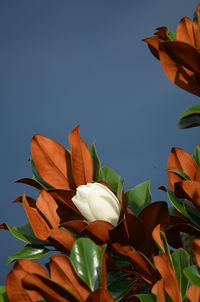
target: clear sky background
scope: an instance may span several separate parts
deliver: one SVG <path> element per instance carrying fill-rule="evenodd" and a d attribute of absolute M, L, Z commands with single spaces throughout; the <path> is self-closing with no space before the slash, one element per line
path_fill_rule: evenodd
<path fill-rule="evenodd" d="M 160 185 L 167 185 L 166 165 L 171 146 L 179 146 L 191 152 L 200 140 L 200 129 L 176 130 L 177 116 L 188 106 L 197 104 L 198 98 L 171 84 L 166 77 L 159 63 L 150 53 L 142 39 L 153 34 L 155 28 L 162 25 L 167 25 L 174 31 L 179 20 L 186 15 L 192 18 L 197 1 L 191 0 L 97 0 L 0 0 L 0 141 L 1 193 L 0 222 L 7 222 L 13 226 L 27 223 L 24 211 L 20 204 L 13 205 L 12 201 L 25 191 L 29 195 L 36 196 L 36 191 L 27 186 L 13 183 L 16 179 L 32 175 L 28 160 L 30 153 L 30 141 L 33 134 L 39 133 L 52 138 L 67 146 L 69 132 L 77 124 L 81 124 L 81 135 L 89 144 L 96 140 L 98 153 L 102 163 L 115 169 L 125 180 L 125 189 L 130 188 L 148 179 L 152 181 L 151 187 L 154 200 L 166 200 L 165 194 L 156 188 Z M 5 231 L 0 231 L 0 285 L 5 283 L 6 274 L 12 266 L 6 267 L 5 263 L 8 255 L 18 251 L 23 245 Z"/>

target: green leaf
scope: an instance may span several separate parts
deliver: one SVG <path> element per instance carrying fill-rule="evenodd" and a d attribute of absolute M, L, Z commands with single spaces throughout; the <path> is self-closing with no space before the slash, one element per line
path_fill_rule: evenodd
<path fill-rule="evenodd" d="M 8 229 L 14 237 L 20 240 L 29 244 L 31 244 L 37 246 L 41 246 L 48 245 L 48 243 L 47 241 L 43 241 L 36 238 L 31 227 L 29 223 L 27 223 L 27 224 L 16 227 L 12 227 L 8 224 L 6 224 L 8 228 Z"/>
<path fill-rule="evenodd" d="M 183 271 L 188 280 L 194 285 L 198 286 L 199 288 L 200 284 L 200 275 L 198 271 L 198 267 L 196 265 L 192 265 L 192 266 L 185 268 L 184 271 Z"/>
<path fill-rule="evenodd" d="M 184 179 L 186 180 L 190 180 L 190 177 L 184 172 L 177 169 L 171 169 L 173 170 L 168 170 L 168 172 L 172 172 L 180 176 Z"/>
<path fill-rule="evenodd" d="M 126 276 L 124 273 L 120 272 L 114 273 L 115 272 L 110 272 L 107 276 L 107 280 L 108 290 L 112 296 L 116 301 L 120 301 L 123 297 L 125 297 L 132 288 L 134 283 L 135 283 L 135 280 L 124 280 Z"/>
<path fill-rule="evenodd" d="M 121 183 L 120 179 L 119 181 L 117 193 L 117 197 L 120 201 L 121 203 L 122 201 L 122 194 L 124 187 L 124 178 Z"/>
<path fill-rule="evenodd" d="M 183 298 L 185 296 L 188 284 L 188 280 L 187 279 L 183 273 L 183 271 L 186 267 L 190 266 L 190 257 L 188 253 L 182 248 L 179 248 L 174 251 L 172 255 L 172 258 L 178 282 L 180 291 Z"/>
<path fill-rule="evenodd" d="M 200 148 L 198 144 L 196 147 L 197 148 L 195 148 L 192 156 L 198 166 L 199 162 L 200 164 Z"/>
<path fill-rule="evenodd" d="M 92 157 L 93 163 L 93 179 L 94 181 L 98 181 L 99 179 L 100 168 L 101 166 L 99 158 L 97 154 L 96 148 L 96 144 L 94 141 L 94 143 L 90 145 L 89 149 Z"/>
<path fill-rule="evenodd" d="M 70 259 L 76 273 L 83 282 L 88 285 L 89 288 L 93 291 L 94 291 L 101 286 L 102 264 L 102 252 L 92 240 L 88 238 L 81 238 L 77 239 L 72 248 L 70 254 Z"/>
<path fill-rule="evenodd" d="M 117 193 L 120 181 L 120 176 L 112 169 L 108 167 L 105 166 L 100 169 L 99 181 L 102 180 L 106 182 L 111 187 L 113 191 Z"/>
<path fill-rule="evenodd" d="M 151 294 L 138 294 L 134 296 L 136 297 L 142 302 L 155 302 L 157 301 L 155 296 Z"/>
<path fill-rule="evenodd" d="M 7 260 L 7 265 L 11 264 L 10 263 L 19 259 L 39 259 L 43 257 L 48 253 L 50 252 L 50 250 L 44 247 L 36 247 L 29 245 L 24 246 L 21 250 L 16 253 L 9 256 Z"/>
<path fill-rule="evenodd" d="M 199 229 L 200 227 L 200 213 L 193 204 L 190 200 L 184 200 L 184 202 L 185 208 L 187 212 L 187 216 L 192 223 Z"/>
<path fill-rule="evenodd" d="M 53 189 L 53 187 L 44 181 L 40 176 L 38 172 L 32 157 L 30 157 L 30 161 L 31 167 L 33 174 L 33 179 L 39 183 L 44 189 Z"/>
<path fill-rule="evenodd" d="M 128 260 L 126 256 L 120 254 L 115 253 L 111 254 L 112 256 L 112 260 L 114 261 L 117 268 L 120 269 L 126 268 L 131 266 L 131 262 Z"/>
<path fill-rule="evenodd" d="M 188 214 L 184 204 L 183 203 L 180 199 L 176 197 L 173 191 L 168 190 L 167 193 L 169 199 L 172 204 L 177 210 L 178 211 L 184 215 L 184 216 L 188 217 Z"/>
<path fill-rule="evenodd" d="M 171 31 L 168 29 L 167 31 L 167 35 L 170 40 L 171 41 L 175 41 L 176 39 L 176 33 Z"/>
<path fill-rule="evenodd" d="M 173 263 L 172 258 L 169 247 L 165 233 L 162 231 L 160 231 L 161 236 L 165 251 L 166 254 L 168 258 L 171 268 L 173 267 Z"/>
<path fill-rule="evenodd" d="M 152 197 L 150 189 L 150 182 L 149 180 L 139 184 L 125 193 L 125 198 L 129 207 L 132 209 L 135 215 L 138 215 L 144 207 L 151 203 L 152 199 Z"/>
<path fill-rule="evenodd" d="M 180 129 L 183 129 L 191 127 L 199 126 L 200 124 L 200 105 L 196 105 L 188 108 L 179 116 L 178 125 L 176 126 Z"/>
<path fill-rule="evenodd" d="M 185 199 L 181 199 L 175 196 L 174 192 L 168 190 L 168 197 L 174 207 L 181 213 L 186 217 L 194 224 L 196 225 L 199 230 L 200 227 L 200 213 L 196 209 L 192 203 L 191 201 Z"/>
<path fill-rule="evenodd" d="M 9 302 L 6 292 L 6 287 L 4 286 L 0 286 L 0 302 Z"/>

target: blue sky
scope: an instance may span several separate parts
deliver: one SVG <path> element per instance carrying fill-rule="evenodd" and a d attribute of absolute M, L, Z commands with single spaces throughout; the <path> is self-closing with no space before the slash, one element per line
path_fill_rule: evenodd
<path fill-rule="evenodd" d="M 159 63 L 150 53 L 142 39 L 152 34 L 155 28 L 162 25 L 167 25 L 174 31 L 178 22 L 185 15 L 192 17 L 197 1 L 189 0 L 153 0 L 149 1 L 117 0 L 53 0 L 12 0 L 6 1 L 0 0 L 0 37 L 1 41 L 0 54 L 0 80 L 1 84 L 0 95 L 1 104 L 0 117 L 0 132 L 1 142 L 0 155 L 1 177 L 1 199 L 0 222 L 6 221 L 12 226 L 27 223 L 22 205 L 12 205 L 14 199 L 25 192 L 29 195 L 36 196 L 36 192 L 29 187 L 13 183 L 16 179 L 32 175 L 28 160 L 30 153 L 30 141 L 33 134 L 40 133 L 57 140 L 65 146 L 68 146 L 68 134 L 76 124 L 80 123 L 82 136 L 89 144 L 96 139 L 98 152 L 102 164 L 112 167 L 125 179 L 125 189 L 130 188 L 147 179 L 151 179 L 151 186 L 154 200 L 166 200 L 165 194 L 157 190 L 158 185 L 167 185 L 166 165 L 171 146 L 179 146 L 191 152 L 199 141 L 199 127 L 183 131 L 175 129 L 178 116 L 187 106 L 197 104 L 198 98 L 169 83 Z M 7 256 L 24 246 L 6 232 L 1 231 L 0 238 L 2 246 L 0 260 L 1 284 L 5 283 L 6 274 L 11 268 L 5 266 Z"/>

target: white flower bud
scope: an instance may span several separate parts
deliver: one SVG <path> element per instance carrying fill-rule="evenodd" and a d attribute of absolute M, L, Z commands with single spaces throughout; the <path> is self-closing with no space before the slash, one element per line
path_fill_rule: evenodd
<path fill-rule="evenodd" d="M 121 210 L 121 205 L 118 199 L 110 189 L 103 185 L 99 183 L 89 183 L 86 185 L 82 185 L 77 188 L 76 194 L 72 199 L 73 202 L 83 216 L 90 222 L 97 220 L 103 220 L 108 222 L 115 226 L 117 225 L 119 218 Z"/>

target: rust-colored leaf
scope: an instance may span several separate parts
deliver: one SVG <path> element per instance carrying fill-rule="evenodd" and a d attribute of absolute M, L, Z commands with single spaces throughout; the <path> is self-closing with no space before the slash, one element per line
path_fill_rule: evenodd
<path fill-rule="evenodd" d="M 162 41 L 166 41 L 170 39 L 167 36 L 167 27 L 163 27 L 165 26 L 157 28 L 156 33 L 155 31 L 155 36 L 153 36 L 143 39 L 143 41 L 147 43 L 150 50 L 153 55 L 158 59 L 159 59 L 159 42 Z"/>
<path fill-rule="evenodd" d="M 175 272 L 172 269 L 169 262 L 166 254 L 164 253 L 155 256 L 153 258 L 156 269 L 157 268 L 161 275 L 163 280 L 165 290 L 172 300 L 174 302 L 181 302 L 181 298 L 177 280 Z"/>
<path fill-rule="evenodd" d="M 66 228 L 66 229 L 74 231 L 79 234 L 80 234 L 82 230 L 86 227 L 87 227 L 88 223 L 87 221 L 81 220 L 70 220 L 72 221 L 68 221 L 62 224 L 62 227 Z"/>
<path fill-rule="evenodd" d="M 58 283 L 67 289 L 76 296 L 80 298 L 82 300 L 80 301 L 85 301 L 88 296 L 90 292 L 88 288 L 85 287 L 77 277 L 77 276 L 74 271 L 70 261 L 66 256 L 62 255 L 55 255 L 51 257 L 50 262 L 48 266 L 50 272 L 50 276 L 52 280 Z"/>
<path fill-rule="evenodd" d="M 199 302 L 200 300 L 200 287 L 198 287 L 193 285 L 187 290 L 186 295 L 189 299 L 192 302 Z"/>
<path fill-rule="evenodd" d="M 195 47 L 196 46 L 194 32 L 193 21 L 187 17 L 185 17 L 181 19 L 177 27 L 176 38 L 177 41 L 181 41 L 189 44 Z"/>
<path fill-rule="evenodd" d="M 197 264 L 199 267 L 200 269 L 200 239 L 195 239 L 192 244 L 193 245 L 193 249 L 194 251 Z"/>
<path fill-rule="evenodd" d="M 22 281 L 23 285 L 26 289 L 38 291 L 37 292 L 44 298 L 49 302 L 75 302 L 80 301 L 75 296 L 63 288 L 63 287 L 49 279 L 39 274 L 28 274 Z"/>
<path fill-rule="evenodd" d="M 91 183 L 93 180 L 93 164 L 91 155 L 88 147 L 85 141 L 81 139 L 80 132 L 80 126 L 78 125 L 70 132 L 69 137 L 69 142 L 71 147 L 72 155 L 72 166 L 74 178 L 77 187 L 84 184 Z"/>
<path fill-rule="evenodd" d="M 200 164 L 198 164 L 195 176 L 195 179 L 193 179 L 200 182 Z"/>
<path fill-rule="evenodd" d="M 42 185 L 41 185 L 35 180 L 31 178 L 22 178 L 17 180 L 14 182 L 19 183 L 26 184 L 36 188 L 36 189 L 41 190 L 43 189 Z"/>
<path fill-rule="evenodd" d="M 102 244 L 106 242 L 109 238 L 109 230 L 113 229 L 113 225 L 105 221 L 97 220 L 92 222 L 82 230 L 82 234 L 83 234 L 89 237 L 94 240 L 97 244 Z"/>
<path fill-rule="evenodd" d="M 53 187 L 57 189 L 62 189 L 69 190 L 71 186 L 70 185 L 69 179 L 68 175 L 71 168 L 71 161 L 70 156 L 63 146 L 54 140 L 53 140 L 41 135 L 36 135 L 32 137 L 31 146 L 31 150 L 34 162 L 36 166 L 38 172 L 41 177 L 49 184 Z"/>
<path fill-rule="evenodd" d="M 165 250 L 163 244 L 160 234 L 161 227 L 159 223 L 154 229 L 152 233 L 152 234 L 153 239 L 158 243 L 156 244 L 159 244 L 162 249 Z"/>
<path fill-rule="evenodd" d="M 193 26 L 195 41 L 195 47 L 198 49 L 200 49 L 200 32 L 198 22 L 195 20 L 193 20 Z"/>
<path fill-rule="evenodd" d="M 191 200 L 194 205 L 200 210 L 200 183 L 196 181 L 192 180 L 189 180 L 185 181 L 177 182 L 175 185 L 175 195 L 181 198 L 185 198 Z"/>
<path fill-rule="evenodd" d="M 55 228 L 50 230 L 48 240 L 55 246 L 57 250 L 67 253 L 70 252 L 71 249 L 73 245 L 75 240 L 71 233 L 67 230 L 66 230 Z"/>
<path fill-rule="evenodd" d="M 75 191 L 59 190 L 50 190 L 49 193 L 54 199 L 60 203 L 62 203 L 70 209 L 68 210 L 72 210 L 72 212 L 77 213 L 75 214 L 81 216 L 81 215 L 79 211 L 72 201 L 72 197 L 77 193 Z"/>
<path fill-rule="evenodd" d="M 27 274 L 28 273 L 32 272 L 33 273 L 39 273 L 44 276 L 47 276 L 47 274 L 43 267 L 39 264 L 33 261 L 29 260 L 25 259 L 27 260 L 20 260 L 16 262 L 11 272 L 8 274 L 6 282 L 6 291 L 10 302 L 15 302 L 19 301 L 21 302 L 32 301 L 37 301 L 42 299 L 42 296 L 38 293 L 32 290 L 28 291 L 22 287 L 22 280 Z"/>
<path fill-rule="evenodd" d="M 27 215 L 28 219 L 33 230 L 35 236 L 40 239 L 42 240 L 46 240 L 49 234 L 50 228 L 48 224 L 41 215 L 38 211 L 35 204 L 31 203 L 29 199 L 28 201 L 24 193 L 23 198 L 23 205 Z"/>
<path fill-rule="evenodd" d="M 172 172 L 169 172 L 169 170 L 177 169 L 187 174 L 190 178 L 190 179 L 194 179 L 196 174 L 197 166 L 194 160 L 189 153 L 180 148 L 172 148 L 168 160 L 167 171 L 168 169 L 169 185 L 170 189 L 174 190 L 174 183 L 175 183 L 184 179 L 180 176 Z"/>
<path fill-rule="evenodd" d="M 196 95 L 200 96 L 200 92 L 199 79 L 197 76 L 199 77 L 200 65 L 198 65 L 200 62 L 200 53 L 194 48 L 188 44 L 183 42 L 173 41 L 161 42 L 159 45 L 159 55 L 161 64 L 164 71 L 169 80 L 181 88 L 187 91 Z"/>
<path fill-rule="evenodd" d="M 47 191 L 43 190 L 42 190 L 36 202 L 36 206 L 39 211 L 44 215 L 50 224 L 53 228 L 57 228 L 60 222 L 60 219 L 57 213 L 58 206 L 55 200 L 54 199 Z"/>
<path fill-rule="evenodd" d="M 160 280 L 155 284 L 154 285 L 152 288 L 152 293 L 156 295 L 157 297 L 157 302 L 166 302 L 165 298 L 164 285 L 164 280 L 162 279 Z"/>
<path fill-rule="evenodd" d="M 8 230 L 8 228 L 6 224 L 7 223 L 1 223 L 0 225 L 0 229 L 7 230 Z"/>
<path fill-rule="evenodd" d="M 139 213 L 138 219 L 142 222 L 146 232 L 147 233 L 149 234 L 149 241 L 146 241 L 146 250 L 150 250 L 153 251 L 155 246 L 154 241 L 153 241 L 151 236 L 152 232 L 157 225 L 159 224 L 163 227 L 167 227 L 169 225 L 170 221 L 170 217 L 169 215 L 167 203 L 162 201 L 158 201 L 150 204 L 144 208 L 140 214 Z"/>
<path fill-rule="evenodd" d="M 86 301 L 87 302 L 115 302 L 115 301 L 111 295 L 110 294 L 108 290 L 101 288 L 98 289 L 90 294 Z"/>
<path fill-rule="evenodd" d="M 154 284 L 159 278 L 160 277 L 158 273 L 153 266 L 154 265 L 151 265 L 145 256 L 141 253 L 137 251 L 132 250 L 128 250 L 126 253 L 126 247 L 124 248 L 124 247 L 118 250 L 122 253 L 124 249 L 124 254 L 126 256 L 127 256 L 133 265 L 134 267 L 134 271 L 138 273 L 140 277 L 144 279 L 147 282 L 151 284 Z"/>

